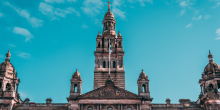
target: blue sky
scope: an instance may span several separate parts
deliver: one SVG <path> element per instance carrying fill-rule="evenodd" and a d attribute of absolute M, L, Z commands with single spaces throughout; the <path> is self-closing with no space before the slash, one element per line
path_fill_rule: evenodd
<path fill-rule="evenodd" d="M 150 94 L 153 99 L 153 103 L 165 103 L 166 98 L 170 98 L 172 103 L 178 103 L 178 99 L 189 99 L 196 102 L 200 93 L 200 88 L 198 82 L 205 67 L 208 62 L 208 50 L 211 50 L 214 57 L 214 62 L 220 63 L 220 25 L 220 0 L 112 0 L 111 9 L 115 16 L 116 20 L 116 30 L 121 32 L 123 39 L 123 45 L 125 53 L 124 62 L 126 86 L 126 90 L 136 93 L 138 92 L 137 85 L 137 80 L 142 68 L 148 76 L 150 81 Z M 22 99 L 29 98 L 31 102 L 41 103 L 45 103 L 46 98 L 52 98 L 54 103 L 66 103 L 70 90 L 70 78 L 77 68 L 80 73 L 83 81 L 82 88 L 82 94 L 93 90 L 93 84 L 95 61 L 94 53 L 96 45 L 96 37 L 99 30 L 102 31 L 102 22 L 104 15 L 107 11 L 107 0 L 12 0 L 0 0 L 0 62 L 3 62 L 8 49 L 11 49 L 11 62 L 15 68 L 21 81 L 18 89 Z"/>

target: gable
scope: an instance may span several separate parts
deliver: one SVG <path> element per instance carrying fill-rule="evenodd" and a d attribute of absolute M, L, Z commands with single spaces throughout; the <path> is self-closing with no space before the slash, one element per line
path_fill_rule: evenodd
<path fill-rule="evenodd" d="M 107 84 L 107 85 L 96 89 L 87 93 L 81 95 L 76 98 L 78 99 L 142 99 L 142 97 L 131 92 L 130 92 L 118 87 L 111 84 Z"/>

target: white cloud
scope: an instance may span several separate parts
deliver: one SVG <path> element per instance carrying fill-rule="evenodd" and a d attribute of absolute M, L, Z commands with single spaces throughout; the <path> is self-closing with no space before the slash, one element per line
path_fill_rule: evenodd
<path fill-rule="evenodd" d="M 26 29 L 18 27 L 14 27 L 13 32 L 13 33 L 25 36 L 26 40 L 25 38 L 25 42 L 30 41 L 31 38 L 34 38 L 34 36 Z"/>
<path fill-rule="evenodd" d="M 220 28 L 216 30 L 217 37 L 218 36 L 220 36 Z M 220 37 L 218 37 L 214 40 L 220 40 Z"/>
<path fill-rule="evenodd" d="M 31 57 L 32 56 L 28 53 L 18 51 L 17 53 L 17 57 L 18 55 L 19 57 L 27 59 Z"/>
<path fill-rule="evenodd" d="M 88 27 L 85 23 L 84 25 L 83 23 L 82 28 L 88 28 L 89 26 Z"/>
<path fill-rule="evenodd" d="M 0 19 L 3 15 L 3 13 L 0 13 Z"/>
<path fill-rule="evenodd" d="M 125 12 L 120 9 L 120 8 L 123 4 L 124 2 L 121 0 L 115 0 L 113 1 L 113 5 L 112 12 L 113 12 L 115 16 L 119 16 L 121 19 L 125 19 Z"/>
<path fill-rule="evenodd" d="M 182 9 L 180 12 L 180 16 L 181 16 L 185 13 L 185 9 Z"/>
<path fill-rule="evenodd" d="M 200 17 L 194 17 L 191 19 L 196 20 L 200 20 L 202 17 L 202 15 L 198 16 Z"/>
<path fill-rule="evenodd" d="M 217 36 L 220 36 L 220 28 L 216 30 L 216 32 Z"/>
<path fill-rule="evenodd" d="M 216 4 L 217 5 L 210 8 L 217 8 L 220 4 L 220 2 L 219 2 Z"/>
<path fill-rule="evenodd" d="M 187 25 L 186 28 L 188 28 L 192 27 L 192 23 L 191 23 Z"/>
<path fill-rule="evenodd" d="M 95 15 L 99 13 L 101 9 L 102 11 L 104 4 L 101 0 L 85 0 L 83 3 L 83 7 L 80 8 L 84 11 L 85 14 L 91 15 Z"/>
<path fill-rule="evenodd" d="M 36 17 L 31 17 L 31 16 L 28 12 L 27 10 L 23 10 L 12 5 L 8 2 L 5 2 L 4 4 L 10 7 L 15 10 L 18 14 L 19 15 L 27 19 L 27 20 L 32 26 L 33 27 L 38 27 L 43 26 L 43 21 L 40 19 L 34 18 Z"/>
<path fill-rule="evenodd" d="M 120 10 L 121 9 L 115 8 L 113 8 L 112 11 L 115 15 L 120 17 L 121 19 L 125 19 L 125 12 Z"/>
<path fill-rule="evenodd" d="M 13 44 L 9 44 L 10 47 L 15 47 L 17 46 Z"/>
<path fill-rule="evenodd" d="M 208 19 L 212 17 L 210 15 L 206 15 L 205 14 L 204 19 L 208 20 Z"/>
<path fill-rule="evenodd" d="M 189 5 L 185 2 L 187 1 L 183 1 L 178 4 L 182 7 L 185 7 Z"/>
<path fill-rule="evenodd" d="M 64 3 L 66 1 L 64 0 L 43 0 L 47 3 Z"/>
<path fill-rule="evenodd" d="M 220 40 L 220 37 L 219 37 L 214 40 Z"/>
<path fill-rule="evenodd" d="M 177 3 L 178 3 L 181 8 L 182 8 L 180 12 L 180 16 L 182 16 L 186 11 L 186 10 L 191 8 L 191 7 L 195 2 L 195 0 L 175 0 L 176 2 Z"/>
<path fill-rule="evenodd" d="M 132 3 L 139 2 L 141 6 L 145 6 L 145 2 L 147 2 L 153 4 L 153 1 L 151 0 L 127 0 Z"/>
<path fill-rule="evenodd" d="M 81 16 L 79 15 L 81 14 L 74 9 L 75 8 L 69 7 L 65 9 L 61 9 L 57 8 L 56 9 L 51 5 L 41 2 L 39 6 L 39 10 L 45 15 L 46 15 L 52 19 L 52 20 L 57 19 L 60 17 L 66 17 L 67 14 L 75 13 L 77 16 Z"/>

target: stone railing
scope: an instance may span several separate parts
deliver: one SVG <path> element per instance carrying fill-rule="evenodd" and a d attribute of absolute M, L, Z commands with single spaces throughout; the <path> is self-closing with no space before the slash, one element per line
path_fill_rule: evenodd
<path fill-rule="evenodd" d="M 70 104 L 66 103 L 53 103 L 49 104 L 43 103 L 37 103 L 31 102 L 29 103 L 25 103 L 17 104 L 17 106 L 29 106 L 36 107 L 34 106 L 39 107 L 53 106 L 67 106 Z"/>
<path fill-rule="evenodd" d="M 12 91 L 1 91 L 0 93 L 0 97 L 7 97 L 8 98 L 15 97 L 15 93 Z"/>

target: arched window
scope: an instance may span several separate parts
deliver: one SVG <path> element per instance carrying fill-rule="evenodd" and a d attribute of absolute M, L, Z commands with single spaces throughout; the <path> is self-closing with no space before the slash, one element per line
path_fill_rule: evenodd
<path fill-rule="evenodd" d="M 6 86 L 6 90 L 11 90 L 12 87 L 11 84 L 7 83 Z"/>
<path fill-rule="evenodd" d="M 114 110 L 110 107 L 108 107 L 107 110 Z"/>
<path fill-rule="evenodd" d="M 93 110 L 93 108 L 92 107 L 88 107 L 87 110 Z"/>
<path fill-rule="evenodd" d="M 74 87 L 74 92 L 77 93 L 77 84 L 75 84 Z"/>
<path fill-rule="evenodd" d="M 98 42 L 98 47 L 100 47 L 100 42 Z"/>
<path fill-rule="evenodd" d="M 142 92 L 145 93 L 146 91 L 145 85 L 143 83 L 142 88 Z"/>
<path fill-rule="evenodd" d="M 113 68 L 116 68 L 116 64 L 114 60 L 113 63 Z"/>
<path fill-rule="evenodd" d="M 106 68 L 106 64 L 104 60 L 103 63 L 103 68 Z"/>
<path fill-rule="evenodd" d="M 130 107 L 128 107 L 127 110 L 132 110 L 132 108 Z"/>
<path fill-rule="evenodd" d="M 121 42 L 119 42 L 119 47 L 123 47 L 121 45 Z"/>

